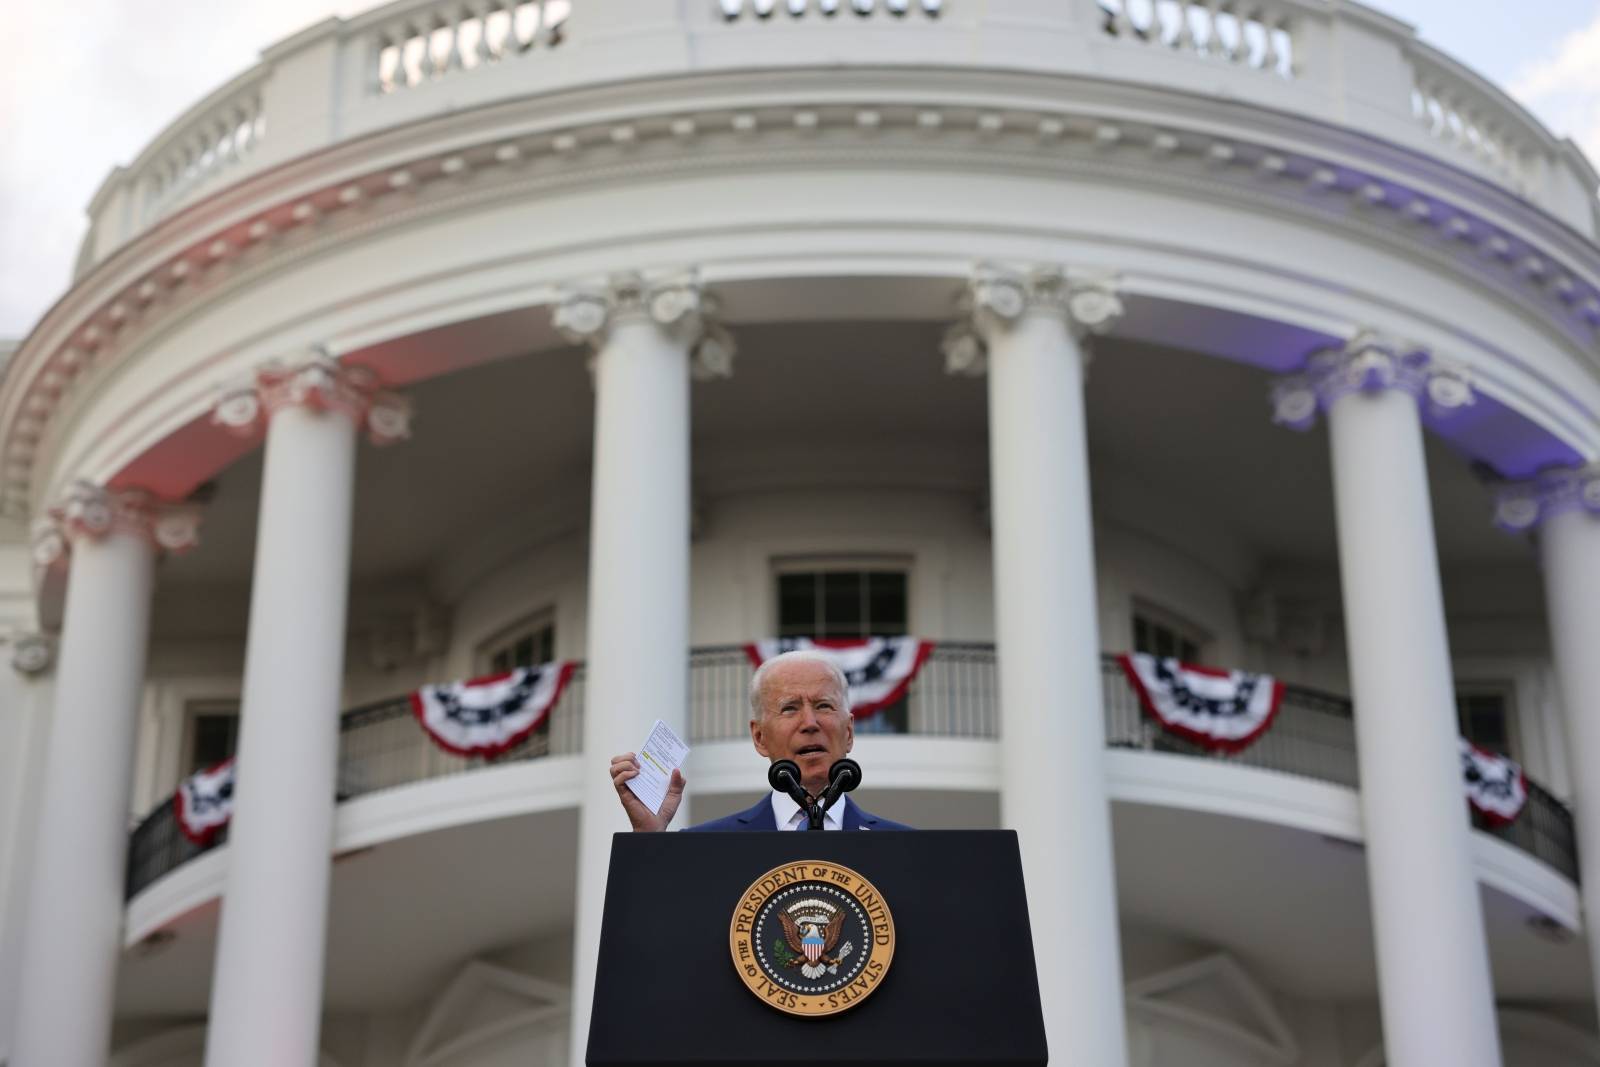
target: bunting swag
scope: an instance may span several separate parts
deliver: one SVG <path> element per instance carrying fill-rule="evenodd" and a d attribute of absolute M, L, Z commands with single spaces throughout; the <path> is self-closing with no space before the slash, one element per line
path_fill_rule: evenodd
<path fill-rule="evenodd" d="M 180 831 L 193 844 L 203 847 L 209 845 L 218 831 L 230 821 L 233 807 L 235 779 L 235 760 L 230 758 L 210 768 L 195 773 L 180 783 L 173 800 L 175 813 Z"/>
<path fill-rule="evenodd" d="M 1145 652 L 1119 655 L 1118 661 L 1146 711 L 1168 731 L 1211 750 L 1235 753 L 1249 746 L 1269 728 L 1280 707 L 1284 686 L 1270 675 L 1221 670 L 1180 663 L 1174 658 L 1158 658 Z"/>
<path fill-rule="evenodd" d="M 897 636 L 847 640 L 814 639 L 793 637 L 763 640 L 745 646 L 745 652 L 755 667 L 784 652 L 803 649 L 817 651 L 837 665 L 844 674 L 848 685 L 848 698 L 854 718 L 866 718 L 900 700 L 933 649 L 933 642 L 910 637 Z"/>
<path fill-rule="evenodd" d="M 1464 784 L 1469 804 L 1492 823 L 1503 825 L 1513 822 L 1520 813 L 1527 800 L 1526 781 L 1520 766 L 1509 758 L 1480 748 L 1463 738 L 1459 742 Z"/>
<path fill-rule="evenodd" d="M 575 664 L 566 660 L 461 682 L 424 686 L 409 696 L 414 715 L 437 746 L 458 756 L 495 758 L 520 743 L 544 722 L 572 676 Z"/>

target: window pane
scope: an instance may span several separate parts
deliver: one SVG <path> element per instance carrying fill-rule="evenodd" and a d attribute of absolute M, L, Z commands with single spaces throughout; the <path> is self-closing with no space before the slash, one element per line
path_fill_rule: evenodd
<path fill-rule="evenodd" d="M 193 749 L 191 753 L 190 771 L 202 770 L 221 762 L 235 754 L 236 748 L 238 719 L 236 715 L 201 715 L 195 717 L 193 724 Z"/>
<path fill-rule="evenodd" d="M 1510 732 L 1507 702 L 1503 693 L 1478 693 L 1458 696 L 1457 701 L 1459 725 L 1463 736 L 1480 747 L 1505 755 L 1511 755 Z"/>
<path fill-rule="evenodd" d="M 510 653 L 507 649 L 493 653 L 490 664 L 490 673 L 496 674 L 508 672 L 512 667 Z"/>
<path fill-rule="evenodd" d="M 907 575 L 902 572 L 871 572 L 867 575 L 868 599 L 868 617 L 865 621 L 867 632 L 878 635 L 900 635 L 906 633 L 908 624 L 907 593 Z"/>
<path fill-rule="evenodd" d="M 523 667 L 532 666 L 534 662 L 535 638 L 532 634 L 521 638 L 515 643 L 512 653 L 512 665 L 516 667 Z"/>
<path fill-rule="evenodd" d="M 830 572 L 822 574 L 823 604 L 822 637 L 849 637 L 862 636 L 864 632 L 863 593 L 863 574 L 850 572 Z"/>
<path fill-rule="evenodd" d="M 811 636 L 816 628 L 818 611 L 816 594 L 817 576 L 811 573 L 799 574 L 790 573 L 778 575 L 778 613 L 779 635 L 784 636 Z"/>
<path fill-rule="evenodd" d="M 1149 632 L 1149 627 L 1145 619 L 1135 615 L 1134 622 L 1134 651 L 1149 653 L 1154 652 Z"/>
<path fill-rule="evenodd" d="M 554 630 L 553 625 L 542 629 L 538 634 L 538 653 L 536 659 L 536 663 L 549 663 L 555 659 L 554 644 Z"/>

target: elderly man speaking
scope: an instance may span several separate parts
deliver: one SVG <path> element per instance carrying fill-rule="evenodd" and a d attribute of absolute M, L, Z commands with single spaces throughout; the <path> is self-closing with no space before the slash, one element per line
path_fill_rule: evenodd
<path fill-rule="evenodd" d="M 820 796 L 828 784 L 828 772 L 833 763 L 850 752 L 853 745 L 853 723 L 849 707 L 847 679 L 832 661 L 814 650 L 787 651 L 763 663 L 752 677 L 750 734 L 756 751 L 771 761 L 790 759 L 800 767 L 803 788 L 813 796 Z M 635 753 L 625 753 L 612 758 L 609 772 L 634 831 L 661 831 L 667 827 L 680 804 L 687 781 L 675 770 L 659 813 L 651 812 L 624 784 L 640 772 Z M 806 826 L 806 813 L 789 795 L 775 790 L 745 811 L 690 828 L 696 831 L 800 830 Z M 906 830 L 910 827 L 868 814 L 847 797 L 826 812 L 825 830 Z"/>

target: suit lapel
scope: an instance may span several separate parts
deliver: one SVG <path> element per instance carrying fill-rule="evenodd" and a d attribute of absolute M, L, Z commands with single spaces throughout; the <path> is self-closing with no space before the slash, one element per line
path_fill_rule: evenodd
<path fill-rule="evenodd" d="M 874 820 L 869 816 L 865 816 L 861 809 L 846 797 L 843 801 L 846 806 L 841 828 L 845 831 L 851 831 L 863 829 L 871 829 L 870 822 Z"/>
<path fill-rule="evenodd" d="M 742 828 L 752 831 L 777 831 L 776 821 L 773 813 L 770 795 L 763 797 L 757 804 L 743 812 L 739 813 L 736 817 Z"/>

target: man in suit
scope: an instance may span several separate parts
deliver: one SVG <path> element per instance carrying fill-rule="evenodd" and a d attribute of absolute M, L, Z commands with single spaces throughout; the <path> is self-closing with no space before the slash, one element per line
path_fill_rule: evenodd
<path fill-rule="evenodd" d="M 796 650 L 769 659 L 756 670 L 750 686 L 750 734 L 757 752 L 771 761 L 790 759 L 800 766 L 803 789 L 818 797 L 827 787 L 829 768 L 853 748 L 853 723 L 848 705 L 848 683 L 836 664 L 812 650 Z M 624 784 L 639 772 L 636 754 L 626 752 L 611 759 L 610 774 L 634 831 L 661 831 L 667 827 L 680 804 L 686 780 L 675 770 L 659 813 L 650 811 Z M 799 830 L 807 825 L 804 811 L 790 796 L 774 791 L 743 812 L 689 828 L 695 831 Z M 845 796 L 825 815 L 825 830 L 907 830 L 912 828 L 869 814 Z"/>

